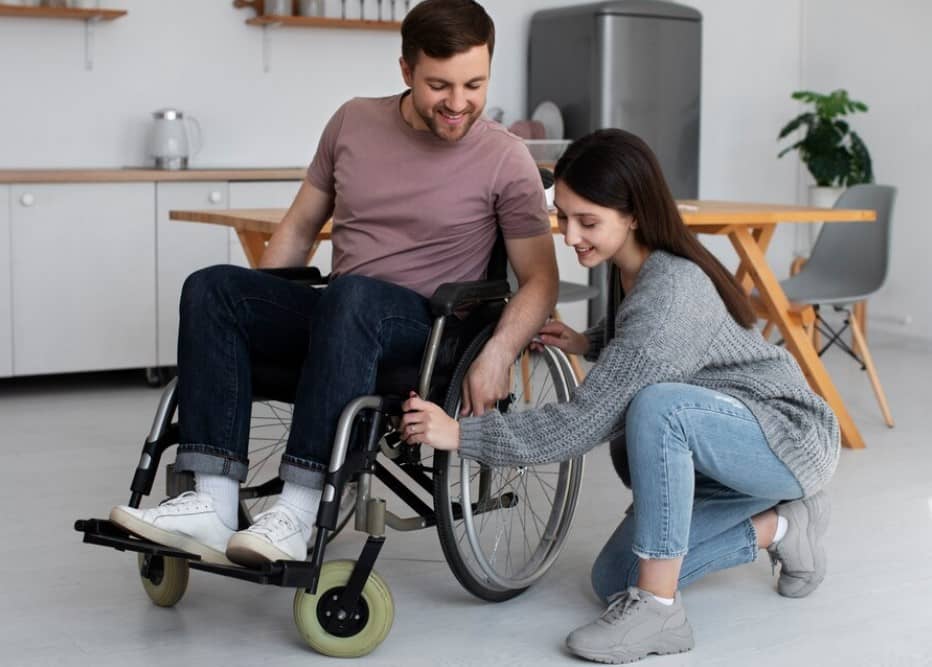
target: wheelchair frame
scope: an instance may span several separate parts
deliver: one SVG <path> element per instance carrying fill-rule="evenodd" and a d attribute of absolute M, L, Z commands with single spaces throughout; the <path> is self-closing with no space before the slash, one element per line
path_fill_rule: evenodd
<path fill-rule="evenodd" d="M 355 509 L 355 529 L 369 534 L 345 586 L 331 589 L 317 604 L 317 616 L 324 631 L 336 637 L 352 637 L 369 619 L 362 591 L 374 574 L 374 564 L 385 541 L 385 526 L 404 531 L 437 525 L 437 508 L 432 508 L 377 459 L 387 447 L 403 459 L 400 467 L 414 483 L 434 496 L 435 480 L 428 476 L 409 447 L 399 447 L 400 439 L 387 422 L 402 414 L 400 397 L 369 395 L 350 401 L 340 416 L 317 519 L 317 530 L 310 561 L 276 561 L 255 569 L 204 562 L 199 556 L 133 536 L 105 519 L 76 520 L 75 529 L 84 534 L 84 542 L 140 553 L 140 575 L 157 587 L 165 573 L 166 559 L 181 559 L 191 568 L 256 583 L 296 588 L 296 623 L 301 592 L 316 596 L 329 538 L 339 530 L 340 499 L 345 485 L 353 479 L 359 480 Z M 441 285 L 430 300 L 434 321 L 421 363 L 418 388 L 421 396 L 429 397 L 448 317 L 466 306 L 474 307 L 473 315 L 494 322 L 511 293 L 506 281 L 477 281 Z M 138 508 L 143 496 L 150 494 L 163 452 L 178 441 L 178 425 L 171 420 L 177 406 L 175 379 L 164 390 L 132 481 L 129 505 Z M 539 572 L 540 577 L 556 558 L 571 522 L 582 471 L 581 456 L 575 474 L 575 487 L 568 490 L 555 549 Z M 373 475 L 417 514 L 405 519 L 387 510 L 385 500 L 370 495 Z M 514 506 L 518 499 L 480 497 L 470 503 L 470 515 Z M 240 499 L 276 494 L 282 489 L 278 477 L 255 487 L 242 488 Z M 287 269 L 271 271 L 287 278 L 308 281 L 306 270 Z M 467 585 L 473 593 L 491 600 L 505 600 L 523 591 L 526 587 L 492 596 L 481 595 Z M 558 349 L 558 363 L 565 380 L 574 376 L 565 357 Z M 463 519 L 463 508 L 451 502 L 453 520 Z M 359 656 L 372 650 L 387 635 L 391 620 L 383 636 L 361 653 L 346 653 Z M 171 606 L 183 595 L 187 571 L 178 595 L 162 606 Z M 486 328 L 478 327 L 469 340 L 480 337 Z M 460 573 L 453 569 L 458 579 L 466 585 Z M 240 503 L 240 522 L 245 517 Z M 468 486 L 463 498 L 469 499 Z"/>

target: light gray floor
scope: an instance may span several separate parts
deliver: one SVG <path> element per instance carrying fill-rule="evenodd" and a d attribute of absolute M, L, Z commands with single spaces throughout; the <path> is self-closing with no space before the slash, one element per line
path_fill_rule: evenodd
<path fill-rule="evenodd" d="M 72 526 L 75 519 L 106 515 L 112 505 L 127 500 L 129 481 L 159 393 L 143 386 L 138 373 L 0 381 L 0 498 L 7 514 L 0 550 L 0 665 L 296 665 L 338 663 L 312 653 L 299 639 L 291 618 L 292 592 L 193 572 L 186 596 L 173 610 L 154 607 L 143 593 L 132 555 L 83 544 Z M 932 443 L 929 436 L 932 350 L 877 335 L 871 342 L 898 426 L 890 431 L 884 426 L 864 374 L 840 353 L 830 353 L 826 361 L 869 445 L 867 451 L 845 451 L 831 491 L 835 513 L 829 536 L 830 574 L 821 588 L 807 600 L 779 598 L 767 559 L 701 580 L 683 595 L 696 637 L 696 650 L 684 655 L 649 659 L 648 665 L 932 665 Z M 396 621 L 387 641 L 361 663 L 369 665 L 542 665 L 583 664 L 563 653 L 565 634 L 600 611 L 588 587 L 588 567 L 631 497 L 612 474 L 605 450 L 599 449 L 588 457 L 585 485 L 568 547 L 545 579 L 521 597 L 499 605 L 478 602 L 463 591 L 448 571 L 433 532 L 391 533 L 377 567 L 391 587 L 396 603 Z M 355 557 L 362 542 L 361 534 L 350 532 L 333 543 L 331 557 Z"/>

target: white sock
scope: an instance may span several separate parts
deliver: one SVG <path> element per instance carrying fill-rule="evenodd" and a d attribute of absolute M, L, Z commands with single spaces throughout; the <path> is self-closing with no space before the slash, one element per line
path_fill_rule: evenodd
<path fill-rule="evenodd" d="M 778 515 L 777 520 L 777 527 L 774 536 L 772 540 L 772 545 L 778 543 L 785 535 L 787 531 L 788 527 L 788 523 L 785 517 Z"/>
<path fill-rule="evenodd" d="M 666 606 L 671 606 L 675 603 L 675 598 L 666 598 L 655 595 L 652 594 L 655 599 L 662 604 Z"/>
<path fill-rule="evenodd" d="M 276 504 L 288 507 L 302 523 L 302 530 L 306 539 L 310 538 L 311 529 L 316 521 L 318 510 L 322 495 L 322 490 L 304 486 L 295 483 L 285 482 L 280 496 Z"/>
<path fill-rule="evenodd" d="M 195 473 L 195 487 L 197 492 L 210 496 L 213 501 L 216 512 L 223 523 L 232 530 L 236 530 L 237 526 L 239 492 L 239 482 L 232 478 L 221 475 Z"/>

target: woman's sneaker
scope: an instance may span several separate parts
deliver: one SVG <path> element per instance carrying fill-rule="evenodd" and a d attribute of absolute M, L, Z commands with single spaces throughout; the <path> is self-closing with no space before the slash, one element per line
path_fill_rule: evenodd
<path fill-rule="evenodd" d="M 110 511 L 110 521 L 133 534 L 156 543 L 201 556 L 204 561 L 217 564 L 232 565 L 225 555 L 227 543 L 234 532 L 221 521 L 214 507 L 213 499 L 206 494 L 187 491 L 176 497 L 165 500 L 157 507 L 145 510 L 126 506 L 116 506 Z"/>
<path fill-rule="evenodd" d="M 306 560 L 310 528 L 304 525 L 286 505 L 277 504 L 269 510 L 258 514 L 250 527 L 234 534 L 230 539 L 226 549 L 226 556 L 235 563 L 250 567 L 258 567 L 263 564 L 280 560 Z"/>
<path fill-rule="evenodd" d="M 634 662 L 655 653 L 661 655 L 688 651 L 694 647 L 693 634 L 678 591 L 672 605 L 667 606 L 658 601 L 652 594 L 632 586 L 614 598 L 598 619 L 573 631 L 566 639 L 567 648 L 575 655 L 595 662 L 616 664 Z"/>
<path fill-rule="evenodd" d="M 780 541 L 770 546 L 768 550 L 774 570 L 779 562 L 781 566 L 778 587 L 779 594 L 786 597 L 798 598 L 807 596 L 819 586 L 824 578 L 826 570 L 826 558 L 823 540 L 828 525 L 830 514 L 830 506 L 828 498 L 824 492 L 820 492 L 810 497 L 775 506 L 777 514 L 784 517 L 788 523 L 786 533 Z"/>

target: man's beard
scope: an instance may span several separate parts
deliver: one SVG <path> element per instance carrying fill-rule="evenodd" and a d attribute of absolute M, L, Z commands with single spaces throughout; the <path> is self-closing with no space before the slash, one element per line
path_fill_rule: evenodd
<path fill-rule="evenodd" d="M 455 142 L 460 140 L 467 135 L 472 126 L 481 114 L 481 109 L 477 112 L 471 105 L 468 111 L 462 114 L 465 118 L 462 125 L 452 128 L 445 127 L 443 121 L 436 118 L 442 115 L 441 111 L 444 107 L 440 105 L 432 109 L 433 114 L 424 115 L 415 103 L 413 106 L 415 111 L 433 134 L 442 140 Z"/>

